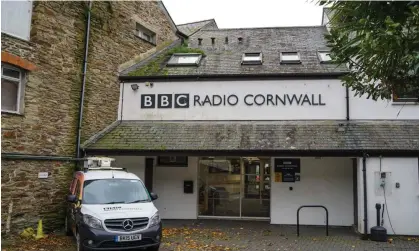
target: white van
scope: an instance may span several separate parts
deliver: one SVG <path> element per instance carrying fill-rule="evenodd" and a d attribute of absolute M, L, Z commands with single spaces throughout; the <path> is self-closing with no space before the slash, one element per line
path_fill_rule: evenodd
<path fill-rule="evenodd" d="M 75 172 L 70 188 L 70 193 L 67 197 L 68 205 L 66 214 L 65 225 L 67 234 L 76 236 L 77 243 L 77 250 L 126 250 L 141 249 L 153 251 L 159 250 L 162 234 L 162 224 L 157 210 L 152 201 L 158 198 L 155 193 L 149 193 L 140 178 L 122 168 L 111 167 L 112 158 L 89 158 L 85 166 L 85 170 Z"/>

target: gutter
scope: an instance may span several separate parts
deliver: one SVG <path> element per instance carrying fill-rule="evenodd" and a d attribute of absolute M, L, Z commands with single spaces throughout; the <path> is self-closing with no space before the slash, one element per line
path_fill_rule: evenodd
<path fill-rule="evenodd" d="M 2 159 L 17 160 L 45 160 L 52 161 L 50 160 L 63 161 L 82 161 L 86 159 L 82 158 L 76 158 L 68 156 L 61 156 L 41 155 L 27 154 L 11 153 L 2 153 L 1 156 Z"/>
<path fill-rule="evenodd" d="M 362 160 L 363 166 L 362 173 L 363 171 L 363 196 L 364 200 L 363 204 L 364 208 L 364 233 L 362 238 L 363 240 L 367 240 L 368 238 L 368 220 L 367 207 L 368 209 L 367 200 L 367 186 L 366 167 L 366 160 L 367 154 L 364 153 Z"/>
<path fill-rule="evenodd" d="M 312 157 L 316 156 L 321 157 L 362 157 L 365 155 L 364 150 L 341 150 L 337 149 L 333 150 L 290 150 L 286 149 L 270 150 L 271 149 L 251 150 L 240 149 L 236 150 L 204 150 L 186 149 L 182 150 L 168 149 L 123 149 L 89 148 L 101 139 L 97 139 L 82 149 L 90 154 L 105 155 L 110 155 L 114 154 L 123 156 L 136 155 L 162 155 L 166 156 L 175 155 L 201 156 L 205 155 L 214 156 L 240 156 L 247 155 L 251 156 L 255 155 L 266 156 L 284 156 L 301 157 L 305 156 Z M 419 150 L 368 150 L 368 157 L 372 156 L 401 157 L 417 157 L 419 153 Z"/>
<path fill-rule="evenodd" d="M 80 152 L 82 123 L 83 117 L 84 98 L 85 94 L 86 76 L 87 67 L 88 49 L 90 33 L 91 10 L 92 6 L 92 1 L 89 1 L 89 8 L 87 17 L 86 28 L 84 44 L 84 55 L 83 59 L 82 78 L 82 86 L 80 94 L 80 101 L 79 105 L 78 122 L 77 128 L 76 145 L 76 158 L 80 158 Z"/>
<path fill-rule="evenodd" d="M 343 76 L 347 74 L 347 72 L 337 72 L 333 73 L 277 73 L 247 74 L 213 74 L 191 75 L 168 75 L 146 76 L 131 76 L 123 75 L 118 78 L 122 82 L 129 82 L 159 80 L 163 81 L 184 80 L 186 79 L 191 80 L 211 80 L 218 79 L 229 80 L 254 79 L 264 79 L 271 78 L 275 79 L 282 78 L 318 78 L 335 79 L 339 77 Z"/>

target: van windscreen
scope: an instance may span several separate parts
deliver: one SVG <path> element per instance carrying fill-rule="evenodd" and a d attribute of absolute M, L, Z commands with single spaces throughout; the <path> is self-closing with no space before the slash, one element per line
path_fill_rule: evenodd
<path fill-rule="evenodd" d="M 98 180 L 88 180 L 84 182 L 83 194 L 82 201 L 83 204 L 125 204 L 130 203 L 151 202 L 151 200 L 148 192 L 143 184 L 140 180 L 126 179 L 102 179 Z"/>

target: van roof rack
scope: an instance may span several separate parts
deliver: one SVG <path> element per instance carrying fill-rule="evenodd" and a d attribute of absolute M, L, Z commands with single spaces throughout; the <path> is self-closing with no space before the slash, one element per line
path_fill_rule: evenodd
<path fill-rule="evenodd" d="M 112 161 L 116 161 L 115 160 L 114 158 L 104 157 L 87 157 L 87 159 L 84 163 L 84 171 L 97 170 L 120 170 L 127 171 L 127 169 L 126 168 L 118 167 L 112 167 L 111 165 Z"/>
<path fill-rule="evenodd" d="M 118 170 L 127 171 L 127 169 L 122 167 L 84 167 L 84 169 L 87 173 L 87 171 L 98 170 Z"/>

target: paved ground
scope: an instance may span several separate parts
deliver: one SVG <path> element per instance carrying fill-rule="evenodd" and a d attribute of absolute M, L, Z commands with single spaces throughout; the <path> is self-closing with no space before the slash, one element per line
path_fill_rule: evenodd
<path fill-rule="evenodd" d="M 389 251 L 396 250 L 403 250 L 408 251 L 419 250 L 419 238 L 407 237 L 394 237 L 392 242 L 382 243 L 370 241 L 363 241 L 348 228 L 330 228 L 328 237 L 326 237 L 324 228 L 316 227 L 302 227 L 300 233 L 300 237 L 296 236 L 296 226 L 285 226 L 271 225 L 267 222 L 234 221 L 218 220 L 200 220 L 192 221 L 178 220 L 174 221 L 168 220 L 164 220 L 164 241 L 160 250 L 163 251 L 179 251 L 202 250 L 211 251 L 232 250 L 255 251 L 273 250 L 289 251 L 293 250 L 322 251 L 326 251 L 331 250 L 335 251 L 346 250 L 362 251 L 366 250 L 370 251 L 381 250 Z M 47 238 L 39 241 L 25 241 L 19 240 L 6 243 L 2 238 L 2 251 L 26 251 L 30 250 L 47 251 L 75 251 L 74 239 L 61 235 L 51 235 Z"/>
<path fill-rule="evenodd" d="M 419 250 L 419 238 L 407 237 L 395 237 L 391 243 L 381 243 L 370 241 L 364 241 L 349 228 L 329 228 L 329 237 L 326 237 L 324 228 L 316 227 L 304 227 L 300 229 L 300 237 L 296 236 L 296 226 L 285 226 L 271 225 L 267 222 L 261 222 L 214 220 L 203 220 L 201 221 L 164 221 L 168 233 L 162 250 L 166 251 L 173 250 L 188 250 L 187 247 L 197 243 L 198 250 L 206 250 L 201 248 L 207 246 L 216 250 L 245 250 L 249 251 L 264 250 L 301 250 L 320 251 L 334 250 L 338 251 L 343 250 L 384 250 L 388 251 L 393 250 Z M 174 235 L 169 231 L 173 229 Z M 178 230 L 183 229 L 183 232 Z"/>

